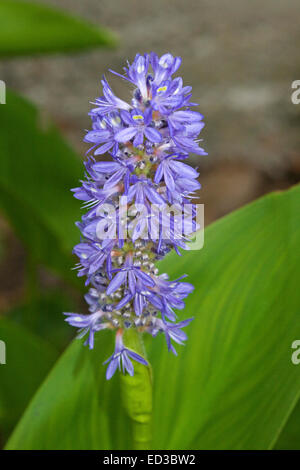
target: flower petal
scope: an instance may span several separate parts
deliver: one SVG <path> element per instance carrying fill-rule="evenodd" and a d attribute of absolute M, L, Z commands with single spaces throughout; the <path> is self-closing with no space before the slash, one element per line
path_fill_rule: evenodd
<path fill-rule="evenodd" d="M 134 360 L 144 365 L 148 366 L 148 362 L 141 356 L 135 352 L 131 350 L 127 349 L 126 349 L 128 356 Z"/>
<path fill-rule="evenodd" d="M 109 364 L 106 371 L 106 379 L 109 380 L 111 379 L 115 372 L 117 368 L 118 364 L 118 360 L 115 358 L 113 358 Z"/>
<path fill-rule="evenodd" d="M 162 140 L 162 136 L 158 130 L 152 127 L 146 127 L 144 131 L 145 135 L 147 139 L 154 143 L 160 143 Z"/>
<path fill-rule="evenodd" d="M 122 143 L 126 142 L 130 140 L 136 135 L 137 131 L 136 127 L 130 127 L 123 129 L 115 134 L 115 140 Z"/>
<path fill-rule="evenodd" d="M 127 274 L 127 272 L 125 271 L 119 271 L 114 277 L 110 283 L 106 291 L 107 295 L 109 295 L 116 291 L 125 281 Z"/>

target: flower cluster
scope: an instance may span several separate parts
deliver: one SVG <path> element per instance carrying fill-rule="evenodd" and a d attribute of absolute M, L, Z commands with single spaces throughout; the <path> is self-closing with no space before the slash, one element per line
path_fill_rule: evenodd
<path fill-rule="evenodd" d="M 77 224 L 82 234 L 81 242 L 73 248 L 78 259 L 78 276 L 86 276 L 86 284 L 91 286 L 85 298 L 89 306 L 90 315 L 67 313 L 66 322 L 79 329 L 79 336 L 88 335 L 86 342 L 93 349 L 95 332 L 105 329 L 116 330 L 116 344 L 114 353 L 107 361 L 107 379 L 111 378 L 118 367 L 133 376 L 134 371 L 131 359 L 147 365 L 144 358 L 124 345 L 124 331 L 130 327 L 155 336 L 160 332 L 165 335 L 168 350 L 177 354 L 171 340 L 182 345 L 187 336 L 181 329 L 189 323 L 192 319 L 176 322 L 175 309 L 184 309 L 184 299 L 193 289 L 192 284 L 180 280 L 170 281 L 166 273 L 160 274 L 154 263 L 161 259 L 173 248 L 180 254 L 179 248 L 187 249 L 190 236 L 197 228 L 195 217 L 195 205 L 190 202 L 194 192 L 200 188 L 198 180 L 199 173 L 184 162 L 190 152 L 205 155 L 204 150 L 198 146 L 197 138 L 204 125 L 201 114 L 191 109 L 196 105 L 191 102 L 191 87 L 183 86 L 182 77 L 173 78 L 181 63 L 181 58 L 166 54 L 159 58 L 155 53 L 136 56 L 132 64 L 127 64 L 124 76 L 111 71 L 129 82 L 134 89 L 130 104 L 115 96 L 106 79 L 102 79 L 103 95 L 94 101 L 95 107 L 89 112 L 93 128 L 87 132 L 84 140 L 91 145 L 85 162 L 86 176 L 80 187 L 73 189 L 75 198 L 83 201 L 87 211 Z M 97 157 L 107 152 L 111 155 L 110 160 L 97 161 Z"/>

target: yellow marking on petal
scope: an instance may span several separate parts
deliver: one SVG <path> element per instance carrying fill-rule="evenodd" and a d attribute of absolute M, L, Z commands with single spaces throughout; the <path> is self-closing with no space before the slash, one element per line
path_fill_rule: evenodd
<path fill-rule="evenodd" d="M 157 91 L 158 93 L 163 92 L 167 90 L 167 86 L 164 86 L 157 89 Z"/>
<path fill-rule="evenodd" d="M 133 118 L 135 120 L 143 120 L 143 116 L 141 115 L 134 115 Z"/>

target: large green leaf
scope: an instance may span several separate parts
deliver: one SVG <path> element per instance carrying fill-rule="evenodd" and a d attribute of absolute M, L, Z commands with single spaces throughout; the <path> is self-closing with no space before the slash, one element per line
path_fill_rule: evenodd
<path fill-rule="evenodd" d="M 0 435 L 6 439 L 9 433 L 20 417 L 32 396 L 47 374 L 57 357 L 56 351 L 43 341 L 19 325 L 2 318 L 0 321 L 0 339 L 5 342 L 6 348 L 6 364 L 0 365 Z"/>
<path fill-rule="evenodd" d="M 82 346 L 82 342 L 77 340 L 68 348 L 49 375 L 28 409 L 20 423 L 17 432 L 8 444 L 8 448 L 41 449 L 109 449 L 129 446 L 128 421 L 122 409 L 119 390 L 119 381 L 117 375 L 108 383 L 105 379 L 105 369 L 101 364 L 110 355 L 113 345 L 111 336 L 107 331 L 100 337 L 96 338 L 94 351 Z M 21 435 L 25 438 L 24 443 L 19 440 Z M 37 430 L 41 430 L 41 434 L 37 437 Z"/>
<path fill-rule="evenodd" d="M 153 345 L 153 362 L 156 380 L 154 407 L 156 423 L 160 426 L 161 434 L 155 443 L 157 447 L 219 449 L 265 449 L 273 447 L 299 397 L 300 387 L 299 369 L 291 361 L 291 343 L 300 337 L 300 325 L 299 318 L 300 296 L 299 286 L 300 274 L 299 252 L 300 216 L 299 212 L 300 190 L 299 186 L 285 193 L 274 193 L 220 220 L 207 230 L 204 249 L 198 253 L 194 252 L 183 256 L 180 263 L 172 263 L 174 278 L 186 271 L 196 287 L 196 291 L 187 302 L 186 315 L 195 316 L 195 320 L 189 328 L 189 339 L 186 348 L 180 350 L 180 359 L 165 356 Z M 165 259 L 160 268 L 169 270 L 169 260 Z M 162 395 L 160 391 L 166 389 L 170 392 Z"/>
<path fill-rule="evenodd" d="M 16 230 L 18 235 L 27 247 L 29 255 L 37 262 L 46 264 L 73 281 L 77 278 L 70 269 L 73 264 L 71 256 L 72 247 L 79 239 L 79 233 L 74 224 L 80 217 L 80 205 L 72 196 L 70 189 L 78 184 L 78 180 L 82 174 L 82 164 L 80 159 L 64 141 L 54 126 L 43 119 L 34 106 L 24 99 L 9 92 L 7 99 L 7 104 L 0 107 L 0 206 Z"/>
<path fill-rule="evenodd" d="M 115 39 L 112 33 L 104 29 L 92 25 L 87 22 L 69 15 L 61 11 L 42 5 L 22 1 L 8 0 L 1 0 L 0 5 L 0 16 L 1 20 L 0 37 L 0 57 L 7 57 L 34 54 L 71 51 L 97 46 L 111 46 L 115 44 Z"/>
<path fill-rule="evenodd" d="M 274 448 L 278 450 L 286 449 L 291 450 L 298 449 L 299 451 L 300 445 L 300 402 L 299 395 L 295 401 L 295 406 L 291 406 L 291 413 L 286 423 L 284 423 L 281 430 L 278 438 L 274 444 Z"/>
<path fill-rule="evenodd" d="M 172 254 L 160 263 L 160 270 L 169 272 L 172 279 L 186 272 L 197 290 L 188 298 L 185 316 L 194 316 L 196 320 L 186 329 L 190 337 L 185 348 L 181 347 L 177 358 L 167 353 L 163 338 L 152 339 L 149 347 L 154 376 L 154 448 L 191 449 L 266 449 L 274 447 L 283 433 L 299 397 L 300 385 L 299 369 L 291 363 L 291 343 L 300 337 L 299 309 L 300 303 L 299 281 L 300 273 L 298 242 L 300 231 L 299 209 L 300 186 L 286 192 L 271 194 L 213 224 L 205 231 L 205 245 L 201 251 L 186 253 L 181 257 Z M 131 447 L 118 396 L 118 378 L 108 383 L 104 382 L 104 369 L 99 363 L 112 352 L 106 335 L 99 334 L 95 351 L 91 352 L 81 346 L 79 342 L 71 345 L 37 393 L 14 432 L 8 444 L 8 449 L 73 448 L 99 448 L 114 449 Z"/>

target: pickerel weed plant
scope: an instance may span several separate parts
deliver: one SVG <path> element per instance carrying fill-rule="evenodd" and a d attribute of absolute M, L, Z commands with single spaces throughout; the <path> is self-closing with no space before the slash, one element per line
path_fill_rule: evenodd
<path fill-rule="evenodd" d="M 170 281 L 167 273 L 160 274 L 154 263 L 161 259 L 173 248 L 180 255 L 180 248 L 187 249 L 190 237 L 197 227 L 196 218 L 196 207 L 191 201 L 193 193 L 200 188 L 197 171 L 182 161 L 188 158 L 189 152 L 205 155 L 204 150 L 198 146 L 197 137 L 204 125 L 202 114 L 190 109 L 197 105 L 191 102 L 191 87 L 183 86 L 182 77 L 172 78 L 181 64 L 181 59 L 168 53 L 159 58 L 154 52 L 143 55 L 137 54 L 132 64 L 127 65 L 124 76 L 111 71 L 134 86 L 130 104 L 115 96 L 106 79 L 102 79 L 103 95 L 94 102 L 95 107 L 89 112 L 92 122 L 92 130 L 88 131 L 84 140 L 92 145 L 88 152 L 94 154 L 85 161 L 86 177 L 81 186 L 72 190 L 76 198 L 84 201 L 88 211 L 77 224 L 82 234 L 82 240 L 73 250 L 79 259 L 78 276 L 86 276 L 86 285 L 92 285 L 85 298 L 89 306 L 90 315 L 67 313 L 66 322 L 79 329 L 79 337 L 89 334 L 85 344 L 93 349 L 95 333 L 105 329 L 115 330 L 115 351 L 107 360 L 106 378 L 110 379 L 118 368 L 132 376 L 134 372 L 132 360 L 147 366 L 144 351 L 128 332 L 133 331 L 139 338 L 141 333 L 149 333 L 154 336 L 161 332 L 165 335 L 168 350 L 177 353 L 171 341 L 181 344 L 188 338 L 182 330 L 192 319 L 177 322 L 174 309 L 184 309 L 184 299 L 195 288 L 189 283 L 180 281 L 186 276 Z M 97 157 L 108 152 L 112 156 L 110 161 L 98 161 Z"/>

